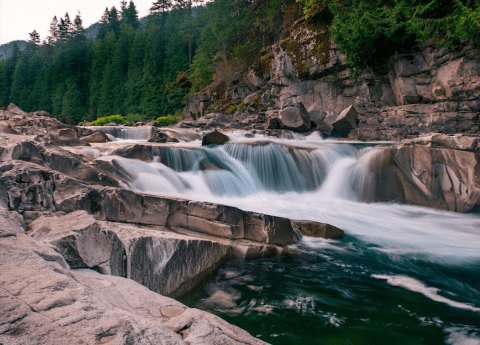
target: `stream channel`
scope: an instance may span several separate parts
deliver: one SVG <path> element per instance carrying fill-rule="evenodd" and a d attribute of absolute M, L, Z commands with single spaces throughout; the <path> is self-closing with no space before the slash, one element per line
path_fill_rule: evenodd
<path fill-rule="evenodd" d="M 427 208 L 389 203 L 371 203 L 371 190 L 375 180 L 370 168 L 378 151 L 373 144 L 328 141 L 314 135 L 280 139 L 258 136 L 246 139 L 241 132 L 233 132 L 227 145 L 216 147 L 202 147 L 200 140 L 161 145 L 161 158 L 151 163 L 116 157 L 117 162 L 136 179 L 126 187 L 139 192 L 226 204 L 246 210 L 294 219 L 329 223 L 344 230 L 347 235 L 340 241 L 306 237 L 299 243 L 289 247 L 295 255 L 251 260 L 232 260 L 216 272 L 214 277 L 181 300 L 184 304 L 212 312 L 271 344 L 447 344 L 480 345 L 480 215 L 455 213 Z M 148 133 L 134 135 L 130 133 L 118 134 L 117 141 L 109 145 L 141 141 Z M 84 153 L 100 159 L 112 159 L 102 155 L 100 145 Z"/>

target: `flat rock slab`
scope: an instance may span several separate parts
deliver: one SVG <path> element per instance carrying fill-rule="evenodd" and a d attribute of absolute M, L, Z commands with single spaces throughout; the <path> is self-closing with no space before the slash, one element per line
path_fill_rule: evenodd
<path fill-rule="evenodd" d="M 236 327 L 231 325 L 214 315 L 195 309 L 191 309 L 173 299 L 159 295 L 131 280 L 119 277 L 102 275 L 90 270 L 70 270 L 64 260 L 50 245 L 38 242 L 24 235 L 0 239 L 0 343 L 5 344 L 39 345 L 56 344 L 60 345 L 93 344 L 224 344 L 267 344 Z"/>

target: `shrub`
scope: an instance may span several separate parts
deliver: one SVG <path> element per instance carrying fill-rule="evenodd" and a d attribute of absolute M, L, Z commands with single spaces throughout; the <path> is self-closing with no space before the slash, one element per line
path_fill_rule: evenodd
<path fill-rule="evenodd" d="M 112 115 L 110 116 L 97 118 L 94 122 L 93 120 L 92 125 L 95 126 L 102 126 L 111 122 L 113 122 L 117 124 L 123 124 L 125 123 L 125 119 L 123 116 L 119 115 Z"/>
<path fill-rule="evenodd" d="M 167 116 L 163 116 L 159 117 L 155 120 L 155 123 L 161 126 L 167 126 L 175 124 L 181 117 L 182 116 L 168 115 Z"/>

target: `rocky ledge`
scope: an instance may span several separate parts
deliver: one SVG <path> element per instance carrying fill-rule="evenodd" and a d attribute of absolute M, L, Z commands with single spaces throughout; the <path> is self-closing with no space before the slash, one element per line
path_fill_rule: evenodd
<path fill-rule="evenodd" d="M 83 139 L 94 134 L 84 128 L 67 126 L 39 112 L 28 114 L 13 106 L 1 115 L 8 120 L 1 121 L 0 150 L 0 344 L 91 344 L 111 342 L 117 344 L 261 344 L 260 340 L 208 313 L 189 308 L 171 299 L 187 293 L 230 258 L 254 258 L 289 253 L 284 246 L 299 241 L 299 232 L 293 229 L 290 220 L 216 204 L 135 193 L 120 187 L 130 180 L 131 176 L 113 161 L 97 161 L 87 155 L 75 154 L 70 145 L 89 145 Z"/>

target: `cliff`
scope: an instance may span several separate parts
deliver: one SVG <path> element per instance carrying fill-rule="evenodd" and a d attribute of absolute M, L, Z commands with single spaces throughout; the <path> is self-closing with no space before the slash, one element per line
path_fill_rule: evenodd
<path fill-rule="evenodd" d="M 408 54 L 395 54 L 385 64 L 363 72 L 355 79 L 340 52 L 331 38 L 327 28 L 320 26 L 314 27 L 301 19 L 292 26 L 289 36 L 263 51 L 263 56 L 229 87 L 224 90 L 208 89 L 201 93 L 191 96 L 187 101 L 186 114 L 197 117 L 222 112 L 254 128 L 272 129 L 269 119 L 276 118 L 283 109 L 303 104 L 312 123 L 309 129 L 317 129 L 327 134 L 332 131 L 325 131 L 344 109 L 352 105 L 358 113 L 358 126 L 348 134 L 349 139 L 372 140 L 399 140 L 433 132 L 449 134 L 461 133 L 475 135 L 479 133 L 478 114 L 480 107 L 477 99 L 480 93 L 480 58 L 473 46 L 465 42 L 462 48 L 452 52 L 446 48 L 439 49 L 433 44 L 416 45 Z"/>

